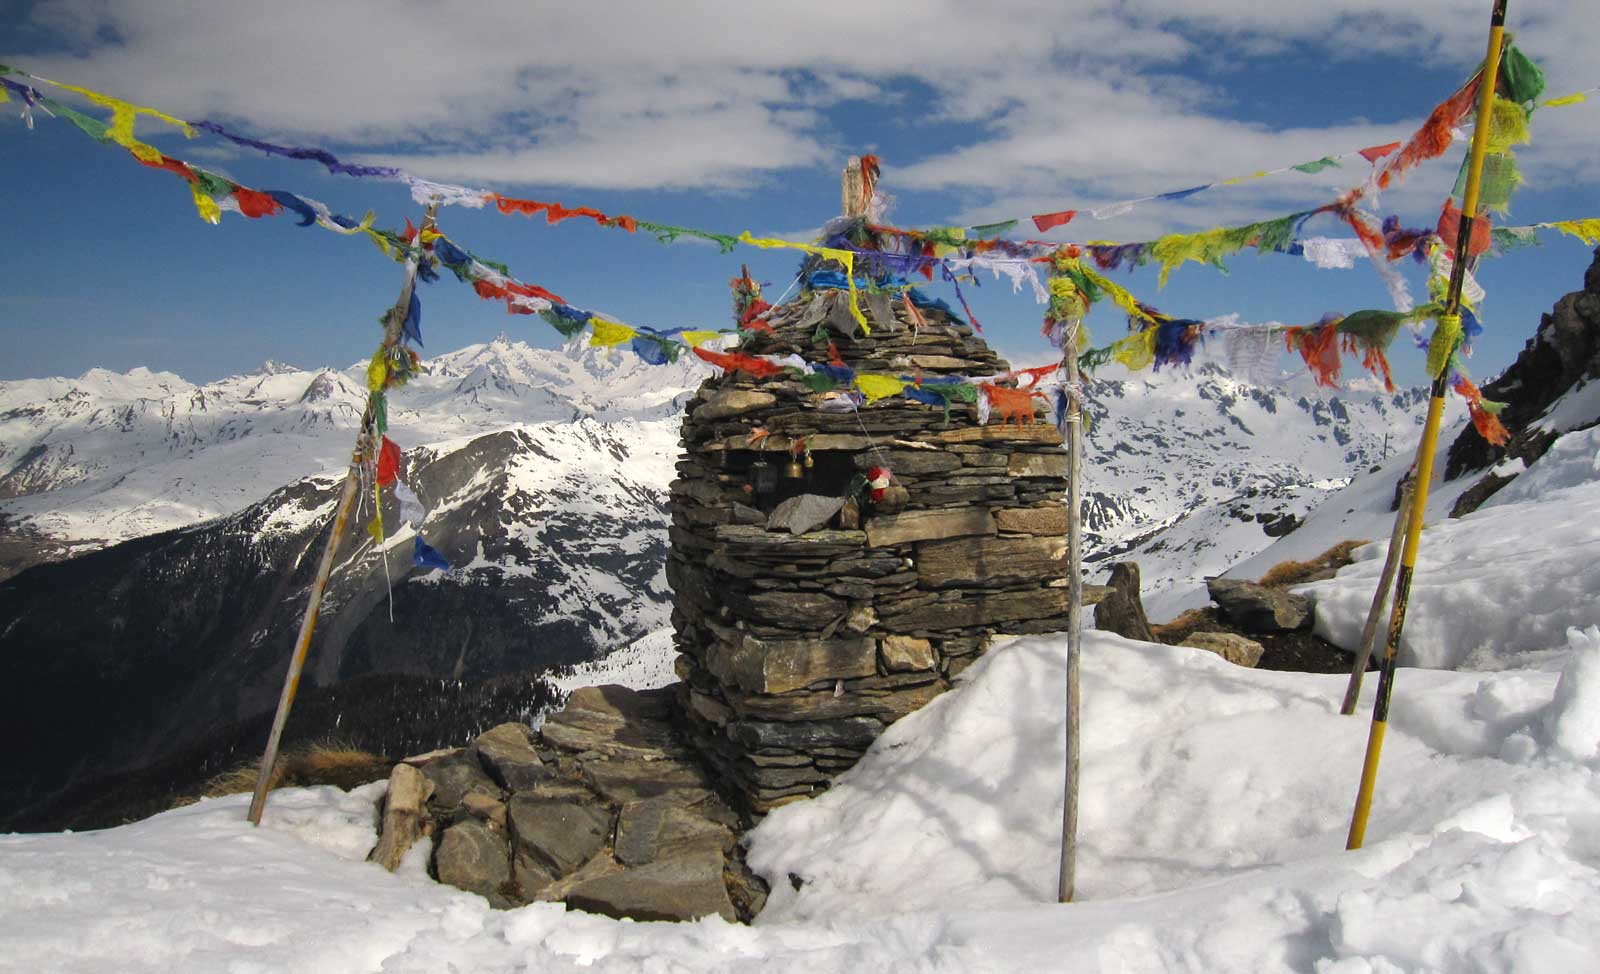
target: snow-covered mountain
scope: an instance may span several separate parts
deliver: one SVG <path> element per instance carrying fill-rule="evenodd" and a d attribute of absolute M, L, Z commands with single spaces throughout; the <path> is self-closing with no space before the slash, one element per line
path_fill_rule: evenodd
<path fill-rule="evenodd" d="M 1267 389 L 1238 381 L 1214 363 L 1187 371 L 1090 382 L 1084 514 L 1086 560 L 1092 565 L 1127 559 L 1140 563 L 1148 610 L 1158 619 L 1205 601 L 1204 576 L 1218 574 L 1288 533 L 1323 500 L 1388 455 L 1409 452 L 1419 433 L 1427 391 L 1328 393 L 1299 375 Z"/>
<path fill-rule="evenodd" d="M 255 372 L 196 386 L 175 375 L 138 368 L 123 375 L 96 369 L 77 377 L 0 382 L 0 516 L 8 533 L 32 532 L 46 549 L 33 560 L 44 560 L 237 512 L 302 476 L 336 474 L 344 465 L 365 400 L 365 365 L 309 371 L 269 363 Z M 390 437 L 406 449 L 524 424 L 563 423 L 587 416 L 600 421 L 666 419 L 698 384 L 708 368 L 696 358 L 661 367 L 650 366 L 624 351 L 608 355 L 575 342 L 560 350 L 540 350 L 502 337 L 427 360 L 429 370 L 390 398 Z M 671 443 L 677 432 L 661 427 Z"/>

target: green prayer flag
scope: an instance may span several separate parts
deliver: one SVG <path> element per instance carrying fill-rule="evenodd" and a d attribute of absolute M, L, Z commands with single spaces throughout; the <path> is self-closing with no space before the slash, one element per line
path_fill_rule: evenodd
<path fill-rule="evenodd" d="M 1511 100 L 1521 104 L 1526 104 L 1536 101 L 1545 89 L 1545 78 L 1541 68 L 1512 42 L 1507 48 L 1500 69 L 1501 81 Z"/>
<path fill-rule="evenodd" d="M 1328 168 L 1339 167 L 1340 163 L 1334 158 L 1329 155 L 1317 160 L 1292 166 L 1293 170 L 1308 174 L 1315 174 Z"/>

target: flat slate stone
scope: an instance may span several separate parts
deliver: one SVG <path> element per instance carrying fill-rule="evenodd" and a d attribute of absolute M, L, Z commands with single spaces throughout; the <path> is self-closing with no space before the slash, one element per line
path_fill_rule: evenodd
<path fill-rule="evenodd" d="M 791 534 L 800 535 L 828 522 L 844 505 L 844 498 L 809 494 L 804 494 L 784 500 L 773 511 L 766 521 L 768 531 L 788 530 Z"/>
<path fill-rule="evenodd" d="M 699 768 L 684 761 L 664 760 L 647 761 L 633 760 L 586 761 L 583 768 L 584 779 L 593 789 L 610 802 L 621 804 L 653 798 L 670 797 L 684 804 L 702 801 L 711 794 L 710 784 Z"/>
<path fill-rule="evenodd" d="M 728 724 L 727 733 L 734 742 L 747 749 L 779 749 L 803 751 L 828 747 L 862 750 L 869 746 L 883 731 L 884 725 L 878 720 L 866 717 L 849 717 L 840 719 L 798 722 L 745 720 Z"/>
<path fill-rule="evenodd" d="M 963 508 L 913 511 L 884 517 L 873 517 L 866 522 L 866 538 L 869 547 L 879 547 L 913 541 L 925 541 L 972 535 L 991 535 L 997 532 L 995 520 L 987 510 Z"/>
<path fill-rule="evenodd" d="M 444 831 L 435 854 L 435 868 L 440 881 L 460 889 L 485 896 L 493 906 L 504 908 L 513 905 L 503 890 L 511 878 L 510 852 L 505 837 L 496 834 L 478 819 L 468 818 L 453 825 Z"/>
<path fill-rule="evenodd" d="M 883 626 L 891 631 L 904 632 L 932 631 L 1043 619 L 1065 615 L 1068 610 L 1068 594 L 1064 588 L 1044 588 L 1035 590 L 1007 592 L 974 591 L 959 600 L 922 605 L 892 606 L 879 612 Z M 1112 591 L 1108 587 L 1086 584 L 1083 588 L 1083 602 L 1085 606 L 1098 603 Z"/>
<path fill-rule="evenodd" d="M 433 785 L 430 804 L 437 808 L 449 810 L 460 804 L 467 793 L 475 792 L 496 796 L 500 795 L 500 788 L 483 769 L 479 760 L 462 750 L 421 766 L 420 771 Z"/>
<path fill-rule="evenodd" d="M 603 848 L 610 833 L 610 816 L 584 803 L 560 799 L 549 799 L 519 794 L 512 797 L 509 807 L 509 816 L 518 853 L 531 854 L 559 877 L 575 871 Z"/>
<path fill-rule="evenodd" d="M 661 858 L 679 855 L 693 850 L 710 849 L 722 854 L 734 841 L 734 834 L 727 828 L 690 811 L 669 798 L 654 798 L 630 803 L 624 806 L 619 816 L 614 854 L 617 860 L 628 866 L 641 866 Z"/>
<path fill-rule="evenodd" d="M 1067 569 L 1066 539 L 1062 537 L 974 537 L 917 544 L 915 558 L 920 584 L 934 588 L 1013 580 L 1047 580 L 1065 577 Z"/>
<path fill-rule="evenodd" d="M 755 693 L 774 694 L 796 690 L 821 681 L 867 676 L 876 673 L 876 642 L 870 638 L 765 640 L 745 636 L 738 644 L 715 642 L 706 651 L 707 666 L 719 680 Z"/>
<path fill-rule="evenodd" d="M 1063 441 L 1060 433 L 1054 426 L 1046 423 L 1037 423 L 1020 426 L 1011 423 L 962 428 L 930 434 L 931 438 L 938 442 L 951 444 L 966 443 L 1009 442 L 1060 445 Z"/>
<path fill-rule="evenodd" d="M 502 786 L 511 791 L 531 789 L 550 775 L 531 743 L 531 729 L 525 724 L 509 722 L 497 726 L 478 736 L 469 748 L 469 753 L 475 753 L 485 770 Z"/>
<path fill-rule="evenodd" d="M 703 403 L 692 412 L 692 420 L 696 422 L 723 419 L 759 409 L 767 409 L 777 404 L 776 397 L 768 393 L 749 390 L 731 389 L 719 393 Z"/>
<path fill-rule="evenodd" d="M 784 590 L 757 593 L 727 592 L 724 596 L 724 604 L 739 616 L 757 624 L 798 629 L 813 629 L 845 611 L 847 602 L 821 592 Z"/>
<path fill-rule="evenodd" d="M 1047 477 L 1064 479 L 1067 475 L 1067 456 L 1061 453 L 1018 453 L 1011 455 L 1007 471 L 1011 477 Z"/>
<path fill-rule="evenodd" d="M 1018 508 L 1002 509 L 995 512 L 998 529 L 1002 532 L 1064 537 L 1068 530 L 1067 510 L 1062 504 L 1039 508 Z"/>
<path fill-rule="evenodd" d="M 569 907 L 613 917 L 640 920 L 691 920 L 715 914 L 730 922 L 737 922 L 737 915 L 723 879 L 725 861 L 721 852 L 701 848 L 683 855 L 612 873 L 580 883 L 569 890 L 564 898 Z"/>

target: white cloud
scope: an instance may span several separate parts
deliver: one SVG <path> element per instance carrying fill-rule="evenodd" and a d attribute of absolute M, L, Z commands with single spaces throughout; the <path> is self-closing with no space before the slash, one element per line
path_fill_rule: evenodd
<path fill-rule="evenodd" d="M 1158 191 L 1396 136 L 1396 124 L 1310 126 L 1286 131 L 1232 116 L 1225 94 L 1229 60 L 1256 57 L 1368 58 L 1375 52 L 1460 67 L 1478 58 L 1488 9 L 1480 0 L 1418 0 L 1402 7 L 1378 0 L 1332 0 L 1319 4 L 1205 0 L 1184 3 L 1015 0 L 974 6 L 949 0 L 908 5 L 820 0 L 807 4 L 680 2 L 569 2 L 406 0 L 283 0 L 270 4 L 229 0 L 45 0 L 32 10 L 32 25 L 58 33 L 64 53 L 9 52 L 1 60 L 170 109 L 186 117 L 238 119 L 263 136 L 332 143 L 441 179 L 593 188 L 745 188 L 786 169 L 809 168 L 841 156 L 841 102 L 872 102 L 892 125 L 961 124 L 971 133 L 955 150 L 890 160 L 895 186 L 958 191 L 987 209 L 986 200 L 1126 195 L 1129 185 Z M 1555 0 L 1520 0 L 1513 15 L 1527 47 L 1549 57 L 1553 84 L 1580 87 L 1600 26 Z M 1562 174 L 1595 178 L 1582 122 L 1564 122 L 1545 153 Z M 905 96 L 910 84 L 935 96 L 924 104 Z"/>

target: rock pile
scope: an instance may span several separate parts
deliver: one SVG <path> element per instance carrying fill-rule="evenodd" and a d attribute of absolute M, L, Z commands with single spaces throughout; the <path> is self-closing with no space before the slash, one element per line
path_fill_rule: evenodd
<path fill-rule="evenodd" d="M 927 704 L 1000 633 L 1057 632 L 1066 625 L 1064 451 L 1058 431 L 1047 423 L 979 425 L 976 405 L 958 400 L 936 406 L 893 395 L 858 407 L 786 373 L 757 379 L 740 370 L 707 379 L 687 408 L 672 503 L 671 551 L 668 564 L 683 708 L 694 740 L 738 804 L 755 814 L 826 787 L 831 778 L 852 765 L 888 723 Z M 907 376 L 992 376 L 1007 366 L 965 325 L 932 307 L 913 313 L 887 294 L 863 295 L 872 332 L 860 335 L 844 292 L 819 290 L 771 313 L 768 331 L 749 334 L 743 351 Z"/>
<path fill-rule="evenodd" d="M 729 920 L 749 920 L 765 902 L 765 885 L 745 868 L 737 839 L 744 822 L 716 793 L 695 754 L 682 744 L 675 730 L 671 691 L 636 691 L 612 686 L 580 689 L 535 733 L 524 724 L 506 723 L 480 735 L 468 747 L 413 757 L 394 768 L 382 812 L 380 839 L 370 858 L 393 870 L 416 840 L 433 841 L 429 871 L 440 881 L 484 896 L 498 908 L 538 901 L 560 901 L 583 910 L 643 920 L 691 919 L 716 913 Z"/>

